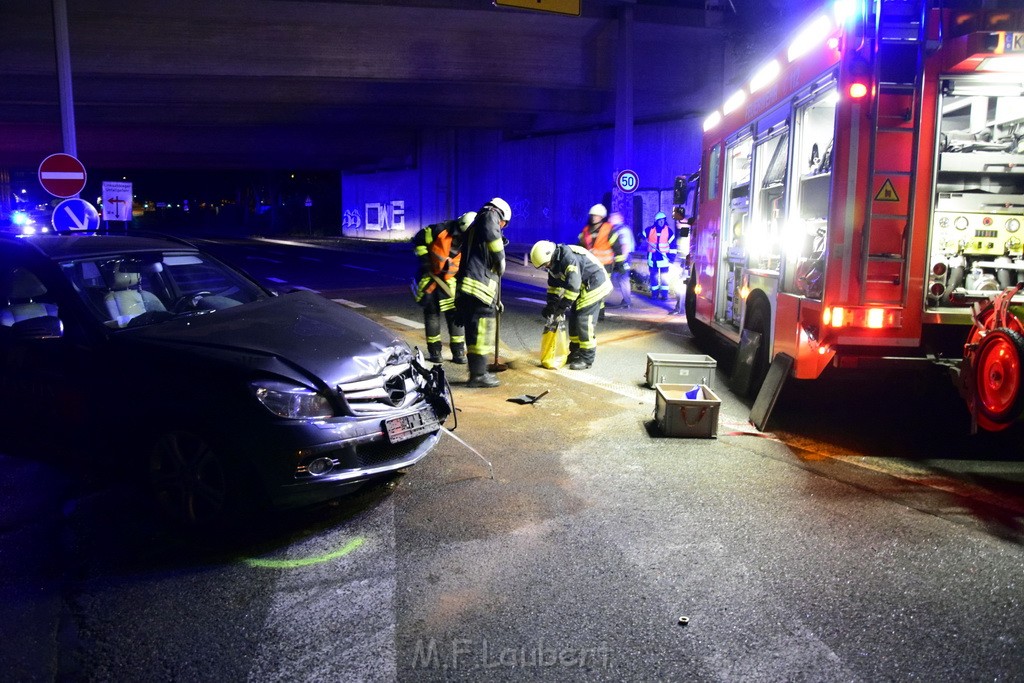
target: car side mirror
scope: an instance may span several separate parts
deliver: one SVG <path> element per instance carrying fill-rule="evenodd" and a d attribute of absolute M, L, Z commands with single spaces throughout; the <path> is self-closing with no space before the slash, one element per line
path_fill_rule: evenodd
<path fill-rule="evenodd" d="M 27 319 L 16 323 L 10 327 L 12 335 L 15 339 L 27 340 L 34 339 L 57 339 L 62 338 L 64 329 L 62 320 L 58 317 L 48 316 Z"/>

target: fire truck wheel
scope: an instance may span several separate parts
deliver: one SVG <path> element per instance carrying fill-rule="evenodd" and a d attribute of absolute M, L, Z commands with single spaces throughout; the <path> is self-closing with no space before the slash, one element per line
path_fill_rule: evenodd
<path fill-rule="evenodd" d="M 987 333 L 979 344 L 973 364 L 976 395 L 978 425 L 989 431 L 1000 431 L 1019 418 L 1024 410 L 1024 393 L 1021 388 L 1024 381 L 1024 335 L 1007 328 L 998 328 Z"/>
<path fill-rule="evenodd" d="M 691 276 L 687 284 L 684 302 L 684 309 L 688 326 L 697 344 L 702 347 L 709 339 L 711 332 L 707 325 L 703 323 L 696 318 L 696 295 L 695 288 L 696 280 L 695 276 Z"/>
<path fill-rule="evenodd" d="M 757 395 L 766 377 L 770 365 L 769 342 L 770 317 L 766 302 L 753 302 L 746 314 L 744 322 L 744 329 L 760 333 L 762 340 L 752 364 L 750 385 L 748 391 L 748 396 L 752 397 Z"/>

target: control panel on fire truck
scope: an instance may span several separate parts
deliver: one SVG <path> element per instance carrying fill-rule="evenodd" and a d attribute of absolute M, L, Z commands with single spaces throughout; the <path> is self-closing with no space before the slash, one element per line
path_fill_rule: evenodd
<path fill-rule="evenodd" d="M 944 83 L 940 114 L 934 209 L 932 220 L 931 277 L 928 290 L 930 306 L 966 303 L 972 298 L 986 297 L 1024 280 L 1024 119 L 1024 87 L 1010 93 L 1004 84 L 990 84 L 983 81 L 950 79 Z"/>

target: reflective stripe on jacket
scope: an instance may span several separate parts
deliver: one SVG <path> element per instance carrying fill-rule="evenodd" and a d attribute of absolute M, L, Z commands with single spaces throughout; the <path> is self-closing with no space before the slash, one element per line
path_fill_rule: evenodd
<path fill-rule="evenodd" d="M 659 230 L 657 226 L 652 226 L 647 229 L 648 263 L 650 265 L 657 263 L 660 268 L 668 268 L 668 260 L 673 260 L 676 252 L 675 241 L 675 232 L 670 226 L 666 225 Z M 670 255 L 673 259 L 667 259 Z"/>
<path fill-rule="evenodd" d="M 489 305 L 493 305 L 497 297 L 497 289 L 500 278 L 498 273 L 503 265 L 505 258 L 499 211 L 492 207 L 486 207 L 478 213 L 476 218 L 466 231 L 462 248 L 462 257 L 457 277 L 457 294 L 472 296 Z"/>
<path fill-rule="evenodd" d="M 443 223 L 428 226 L 419 231 L 414 238 L 415 243 L 415 253 L 420 257 L 421 267 L 421 274 L 418 282 L 416 300 L 420 301 L 424 295 L 433 291 L 438 287 L 438 278 L 448 284 L 444 296 L 449 298 L 454 296 L 454 278 L 456 277 L 461 259 L 461 241 L 455 233 L 457 226 L 457 221 L 447 221 Z"/>
<path fill-rule="evenodd" d="M 553 253 L 549 267 L 547 298 L 548 303 L 555 306 L 565 306 L 572 305 L 579 309 L 601 300 L 613 290 L 604 265 L 597 260 L 596 256 L 581 246 L 573 245 L 558 245 Z"/>

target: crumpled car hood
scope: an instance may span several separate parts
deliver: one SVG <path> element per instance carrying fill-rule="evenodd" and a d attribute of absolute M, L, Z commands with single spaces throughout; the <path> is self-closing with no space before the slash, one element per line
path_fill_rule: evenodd
<path fill-rule="evenodd" d="M 393 353 L 406 353 L 409 347 L 393 333 L 375 322 L 313 292 L 301 291 L 219 311 L 123 331 L 138 340 L 170 347 L 186 347 L 191 353 L 201 353 L 205 350 L 211 355 L 235 357 L 251 366 L 253 355 L 273 357 L 318 378 L 330 385 L 376 376 Z"/>

